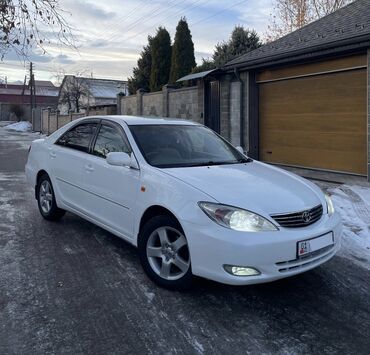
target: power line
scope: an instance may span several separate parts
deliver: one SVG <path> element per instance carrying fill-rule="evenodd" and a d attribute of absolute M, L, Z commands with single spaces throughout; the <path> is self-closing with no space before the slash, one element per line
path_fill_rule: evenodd
<path fill-rule="evenodd" d="M 109 25 L 113 26 L 120 24 L 127 22 L 127 21 L 142 5 L 142 3 L 147 2 L 147 0 L 141 0 L 139 3 L 139 4 L 126 14 L 122 16 L 118 17 L 115 22 Z M 112 31 L 109 32 L 111 33 L 106 33 L 108 36 L 113 33 L 117 31 L 116 29 Z"/>
<path fill-rule="evenodd" d="M 128 26 L 128 28 L 121 30 L 119 29 L 115 32 L 113 34 L 110 39 L 115 38 L 120 35 L 122 35 L 123 30 L 127 32 L 135 28 L 136 26 L 137 25 L 142 23 L 149 16 L 151 19 L 155 14 L 156 16 L 162 13 L 167 11 L 180 3 L 182 3 L 187 0 L 179 0 L 181 1 L 176 0 L 172 0 L 166 5 L 171 5 L 171 6 L 164 9 L 162 4 L 158 6 L 151 11 L 150 9 L 148 13 L 147 13 L 139 18 Z"/>
<path fill-rule="evenodd" d="M 194 9 L 209 2 L 211 0 L 207 0 L 203 3 L 199 4 L 195 6 L 193 6 L 203 0 L 197 0 L 190 5 L 191 6 L 186 6 L 179 11 L 175 12 L 177 13 L 172 14 L 161 20 L 161 21 L 154 24 L 149 27 L 148 26 L 145 30 L 138 33 L 134 35 L 123 39 L 127 41 L 133 39 L 142 34 L 146 32 L 150 29 L 157 26 L 160 23 L 172 17 L 174 17 L 181 13 L 187 9 L 191 8 Z"/>
<path fill-rule="evenodd" d="M 230 6 L 211 15 L 200 20 L 196 22 L 191 24 L 191 27 L 193 27 L 210 19 L 221 14 L 230 9 L 247 1 L 248 0 L 242 0 Z"/>

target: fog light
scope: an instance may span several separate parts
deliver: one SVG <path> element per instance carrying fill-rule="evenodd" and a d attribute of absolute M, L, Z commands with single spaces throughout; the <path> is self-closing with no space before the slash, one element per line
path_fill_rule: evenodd
<path fill-rule="evenodd" d="M 236 276 L 253 276 L 260 275 L 260 273 L 257 269 L 250 267 L 237 266 L 229 265 L 224 265 L 224 269 L 229 273 Z"/>

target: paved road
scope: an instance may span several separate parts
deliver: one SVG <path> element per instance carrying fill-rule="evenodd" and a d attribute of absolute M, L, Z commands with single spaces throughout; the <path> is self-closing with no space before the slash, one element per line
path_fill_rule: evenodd
<path fill-rule="evenodd" d="M 201 279 L 194 290 L 184 293 L 166 291 L 153 285 L 142 272 L 135 249 L 109 233 L 71 214 L 58 223 L 44 221 L 39 215 L 32 192 L 25 184 L 23 169 L 29 140 L 37 135 L 9 133 L 0 127 L 0 354 L 83 354 L 174 354 L 178 353 L 235 354 L 247 353 L 254 354 L 268 353 L 287 354 L 369 354 L 370 345 L 370 276 L 368 271 L 338 256 L 324 266 L 296 277 L 264 285 L 244 287 L 229 287 Z"/>

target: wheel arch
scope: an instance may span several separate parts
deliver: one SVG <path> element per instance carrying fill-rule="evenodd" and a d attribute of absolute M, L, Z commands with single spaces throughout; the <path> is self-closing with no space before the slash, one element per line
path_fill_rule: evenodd
<path fill-rule="evenodd" d="M 152 205 L 145 210 L 141 217 L 138 230 L 137 237 L 139 237 L 141 231 L 146 222 L 150 220 L 152 218 L 156 216 L 162 215 L 166 215 L 171 217 L 175 219 L 178 222 L 182 229 L 183 229 L 180 222 L 178 217 L 171 211 L 167 208 L 160 205 Z"/>
<path fill-rule="evenodd" d="M 41 176 L 45 174 L 49 176 L 49 174 L 45 171 L 47 170 L 41 169 L 37 172 L 36 177 L 36 183 L 34 191 L 35 189 L 35 199 L 39 198 L 37 197 L 38 193 L 38 186 L 39 180 L 41 177 Z"/>

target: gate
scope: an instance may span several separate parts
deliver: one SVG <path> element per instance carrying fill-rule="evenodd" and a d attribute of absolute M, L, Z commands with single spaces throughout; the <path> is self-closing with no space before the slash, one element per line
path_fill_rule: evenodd
<path fill-rule="evenodd" d="M 220 133 L 220 85 L 219 81 L 211 81 L 206 84 L 206 98 L 205 109 L 206 107 L 205 114 L 205 125 L 213 130 L 218 133 Z"/>

